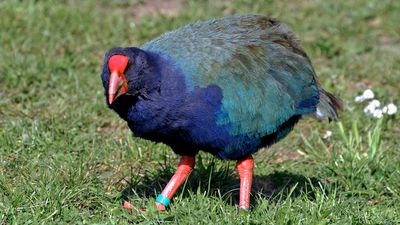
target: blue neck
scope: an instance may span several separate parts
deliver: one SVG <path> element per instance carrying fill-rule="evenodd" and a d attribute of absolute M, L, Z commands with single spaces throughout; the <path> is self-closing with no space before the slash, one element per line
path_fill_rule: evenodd
<path fill-rule="evenodd" d="M 179 120 L 179 118 L 171 118 L 179 114 L 176 111 L 180 109 L 187 95 L 185 82 L 183 74 L 175 67 L 172 61 L 155 53 L 141 51 L 146 54 L 147 66 L 145 70 L 138 72 L 138 77 L 128 78 L 131 79 L 129 87 L 130 87 L 129 94 L 124 96 L 119 97 L 111 107 L 120 115 L 120 117 L 127 121 L 129 126 L 137 136 L 142 136 L 151 133 L 166 133 L 171 131 L 170 120 Z"/>

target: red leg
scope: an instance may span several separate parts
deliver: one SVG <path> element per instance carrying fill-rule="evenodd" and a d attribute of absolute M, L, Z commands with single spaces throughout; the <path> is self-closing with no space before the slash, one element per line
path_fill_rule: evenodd
<path fill-rule="evenodd" d="M 239 208 L 247 210 L 250 210 L 250 194 L 252 183 L 253 170 L 254 164 L 253 158 L 251 155 L 246 158 L 242 160 L 238 160 L 236 165 L 240 179 L 240 191 Z"/>
<path fill-rule="evenodd" d="M 180 163 L 179 161 L 178 167 L 175 173 L 164 189 L 161 195 L 169 199 L 171 199 L 175 193 L 187 178 L 193 169 L 195 165 L 195 156 L 181 156 Z M 165 205 L 161 204 L 160 202 L 156 202 L 156 206 L 160 211 L 164 211 L 166 209 Z"/>

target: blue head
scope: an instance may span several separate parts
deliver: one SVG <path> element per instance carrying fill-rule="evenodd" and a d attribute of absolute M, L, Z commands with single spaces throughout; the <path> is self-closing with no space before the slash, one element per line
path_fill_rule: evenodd
<path fill-rule="evenodd" d="M 108 106 L 117 112 L 122 118 L 126 119 L 127 110 L 134 104 L 139 96 L 145 97 L 150 93 L 158 90 L 160 85 L 159 71 L 157 67 L 153 56 L 138 48 L 131 47 L 129 48 L 115 48 L 107 52 L 105 56 L 103 70 L 101 76 L 104 88 Z"/>
<path fill-rule="evenodd" d="M 152 57 L 144 51 L 138 48 L 130 47 L 132 48 L 115 48 L 107 52 L 105 56 L 103 69 L 101 77 L 105 91 L 105 97 L 106 95 L 108 105 L 113 108 L 112 105 L 117 102 L 117 99 L 129 96 L 135 96 L 142 94 L 150 93 L 159 86 L 159 81 L 157 78 L 158 71 Z"/>

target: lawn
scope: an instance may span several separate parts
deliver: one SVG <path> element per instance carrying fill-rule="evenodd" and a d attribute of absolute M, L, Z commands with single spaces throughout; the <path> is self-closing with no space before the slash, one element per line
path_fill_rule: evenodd
<path fill-rule="evenodd" d="M 400 131 L 399 114 L 376 119 L 365 115 L 363 109 L 367 103 L 355 103 L 354 98 L 369 87 L 383 104 L 400 102 L 400 1 L 380 0 L 326 1 L 322 0 L 300 1 L 229 1 L 187 1 L 171 0 L 168 5 L 165 1 L 120 0 L 116 1 L 63 1 L 5 0 L 0 3 L 0 224 L 116 224 L 137 223 L 154 224 L 164 222 L 178 224 L 400 224 Z M 278 18 L 289 26 L 301 38 L 303 46 L 310 57 L 323 86 L 343 99 L 346 109 L 339 122 L 319 122 L 306 117 L 286 139 L 268 149 L 264 149 L 255 154 L 256 163 L 251 213 L 238 213 L 237 206 L 239 181 L 235 169 L 235 162 L 221 161 L 203 153 L 199 155 L 196 168 L 184 186 L 178 191 L 168 212 L 159 213 L 155 208 L 154 200 L 175 170 L 178 158 L 167 146 L 135 138 L 121 119 L 106 107 L 100 76 L 105 51 L 117 46 L 138 46 L 159 35 L 191 22 L 229 15 L 255 13 Z M 129 213 L 120 206 L 123 199 L 130 199 L 134 207 L 133 213 Z M 332 131 L 332 136 L 324 138 L 325 131 Z"/>

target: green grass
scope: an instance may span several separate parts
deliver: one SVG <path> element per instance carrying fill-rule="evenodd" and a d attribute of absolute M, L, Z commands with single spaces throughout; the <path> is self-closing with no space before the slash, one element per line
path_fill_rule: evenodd
<path fill-rule="evenodd" d="M 366 117 L 362 111 L 364 105 L 354 103 L 353 98 L 367 87 L 371 87 L 381 101 L 399 103 L 400 81 L 400 1 L 381 0 L 327 1 L 322 0 L 302 1 L 228 1 L 190 1 L 185 3 L 177 15 L 145 15 L 139 18 L 137 10 L 145 1 L 37 1 L 5 0 L 0 3 L 0 224 L 98 224 L 151 223 L 167 222 L 175 224 L 400 224 L 400 138 L 399 114 L 379 121 Z M 255 155 L 256 163 L 251 214 L 237 213 L 238 184 L 234 162 L 223 162 L 201 153 L 194 171 L 183 188 L 178 192 L 169 211 L 160 214 L 154 207 L 154 198 L 162 189 L 174 171 L 178 158 L 167 146 L 133 138 L 129 130 L 116 114 L 106 108 L 100 77 L 104 52 L 113 47 L 139 45 L 163 33 L 194 21 L 243 13 L 258 13 L 278 18 L 289 25 L 301 37 L 303 45 L 312 60 L 321 82 L 329 91 L 339 94 L 344 101 L 347 109 L 339 123 L 321 123 L 306 117 L 286 139 L 267 150 L 262 150 Z M 121 207 L 122 198 L 129 198 L 136 209 L 143 209 L 144 213 L 135 210 L 131 215 Z M 334 133 L 328 140 L 321 137 L 328 129 Z"/>

